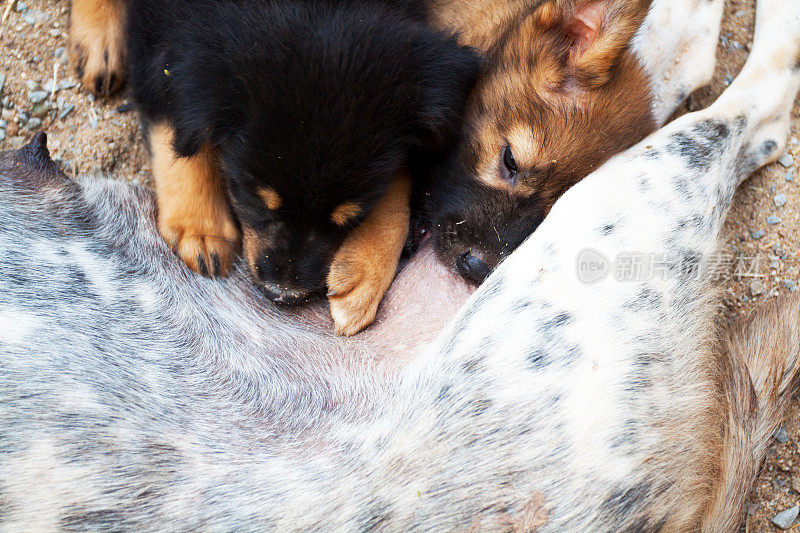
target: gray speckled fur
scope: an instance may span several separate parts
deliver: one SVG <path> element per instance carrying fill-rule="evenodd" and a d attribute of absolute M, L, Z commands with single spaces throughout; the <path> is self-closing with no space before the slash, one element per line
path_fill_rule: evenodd
<path fill-rule="evenodd" d="M 562 197 L 538 231 L 481 287 L 435 344 L 397 375 L 371 372 L 368 347 L 297 325 L 260 298 L 241 272 L 219 283 L 191 275 L 170 254 L 156 232 L 151 194 L 138 187 L 94 178 L 71 182 L 26 153 L 5 153 L 0 164 L 0 529 L 63 530 L 486 530 L 599 531 L 725 528 L 707 516 L 714 497 L 708 466 L 716 464 L 709 445 L 719 442 L 722 422 L 713 418 L 720 388 L 710 353 L 712 304 L 710 283 L 680 266 L 671 278 L 582 285 L 575 274 L 575 257 L 588 246 L 609 257 L 626 252 L 679 254 L 687 265 L 713 251 L 732 195 L 747 172 L 775 158 L 783 143 L 800 73 L 775 59 L 799 49 L 800 6 L 778 0 L 760 0 L 757 42 L 745 71 L 712 108 L 684 117 L 613 160 Z"/>

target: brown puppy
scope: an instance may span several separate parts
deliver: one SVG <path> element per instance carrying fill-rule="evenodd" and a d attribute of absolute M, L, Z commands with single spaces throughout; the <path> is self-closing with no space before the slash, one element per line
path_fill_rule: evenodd
<path fill-rule="evenodd" d="M 468 279 L 478 284 L 506 256 L 537 228 L 553 204 L 564 192 L 612 156 L 642 139 L 657 126 L 652 116 L 649 79 L 628 45 L 648 12 L 650 0 L 552 0 L 532 2 L 505 0 L 430 0 L 430 17 L 437 26 L 457 31 L 461 43 L 475 47 L 486 53 L 488 66 L 468 104 L 462 138 L 458 149 L 434 172 L 426 204 L 437 253 L 445 263 L 458 269 Z"/>
<path fill-rule="evenodd" d="M 641 139 L 656 127 L 651 112 L 649 80 L 628 46 L 646 14 L 651 0 L 424 0 L 427 18 L 433 25 L 458 34 L 461 44 L 475 47 L 488 55 L 488 68 L 469 102 L 460 144 L 433 174 L 423 205 L 439 258 L 447 265 L 455 267 L 466 279 L 478 283 L 506 256 L 532 233 L 561 194 L 612 156 Z M 344 246 L 334 265 L 373 262 L 369 250 Z M 342 297 L 339 288 L 352 285 L 345 268 L 333 268 L 329 283 L 333 304 Z M 370 321 L 378 302 L 366 297 L 370 302 L 366 313 L 349 304 L 346 315 L 369 317 L 356 320 L 360 327 Z M 98 34 L 74 27 L 77 22 L 97 23 L 99 19 L 73 19 L 73 35 Z M 73 0 L 74 12 L 79 6 L 108 0 Z M 373 268 L 386 285 L 393 273 L 382 275 Z M 96 80 L 89 87 L 105 86 Z M 114 10 L 104 11 L 113 18 Z"/>

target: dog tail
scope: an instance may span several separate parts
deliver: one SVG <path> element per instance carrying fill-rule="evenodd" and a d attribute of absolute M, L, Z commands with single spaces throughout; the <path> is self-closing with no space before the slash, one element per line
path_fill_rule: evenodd
<path fill-rule="evenodd" d="M 710 532 L 734 531 L 740 524 L 743 508 L 757 474 L 771 436 L 780 423 L 793 393 L 800 384 L 800 295 L 774 301 L 754 314 L 735 323 L 723 334 L 720 359 L 724 378 L 723 389 L 723 402 L 727 403 L 721 466 L 721 478 L 712 507 L 703 524 L 703 531 Z"/>

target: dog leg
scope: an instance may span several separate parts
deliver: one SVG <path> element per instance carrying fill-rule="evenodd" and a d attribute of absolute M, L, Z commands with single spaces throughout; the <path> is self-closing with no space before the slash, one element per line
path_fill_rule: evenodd
<path fill-rule="evenodd" d="M 125 77 L 125 40 L 124 35 L 125 5 L 123 0 L 73 0 L 71 5 L 69 46 L 70 60 L 84 86 L 99 96 L 107 96 L 118 90 L 123 84 Z"/>
<path fill-rule="evenodd" d="M 379 304 L 395 276 L 399 260 L 408 232 L 410 213 L 409 199 L 411 190 L 411 182 L 409 176 L 401 175 L 395 178 L 386 195 L 381 199 L 367 219 L 352 233 L 335 254 L 327 280 L 331 313 L 337 334 L 348 336 L 358 333 L 374 320 Z"/>
<path fill-rule="evenodd" d="M 653 117 L 661 126 L 692 92 L 709 83 L 712 79 L 716 62 L 716 53 L 724 4 L 724 0 L 655 0 L 645 21 L 632 42 L 632 47 L 650 76 L 653 95 Z"/>
<path fill-rule="evenodd" d="M 192 270 L 203 275 L 218 276 L 227 274 L 236 256 L 239 246 L 240 233 L 230 211 L 223 185 L 218 176 L 213 154 L 206 148 L 192 158 L 180 158 L 174 152 L 172 144 L 173 132 L 167 125 L 155 125 L 149 129 L 148 136 L 152 157 L 153 173 L 158 203 L 158 223 L 160 232 L 167 243 Z"/>

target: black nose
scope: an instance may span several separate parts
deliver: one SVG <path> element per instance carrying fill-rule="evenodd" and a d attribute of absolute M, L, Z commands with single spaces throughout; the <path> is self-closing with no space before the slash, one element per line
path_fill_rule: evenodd
<path fill-rule="evenodd" d="M 467 250 L 458 256 L 456 260 L 456 267 L 459 273 L 467 280 L 478 285 L 483 282 L 486 278 L 490 274 L 491 270 L 487 264 L 480 256 L 471 250 Z"/>

